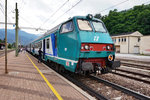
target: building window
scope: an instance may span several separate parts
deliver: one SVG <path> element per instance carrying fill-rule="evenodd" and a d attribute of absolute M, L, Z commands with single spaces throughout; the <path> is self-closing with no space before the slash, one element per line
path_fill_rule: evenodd
<path fill-rule="evenodd" d="M 122 41 L 123 43 L 123 39 L 122 37 Z"/>
<path fill-rule="evenodd" d="M 124 42 L 126 42 L 126 38 L 124 38 Z"/>
<path fill-rule="evenodd" d="M 111 40 L 114 42 L 114 39 Z"/>
<path fill-rule="evenodd" d="M 119 37 L 119 41 L 120 43 L 120 39 Z"/>
<path fill-rule="evenodd" d="M 49 39 L 47 39 L 47 49 L 49 49 Z"/>
<path fill-rule="evenodd" d="M 138 42 L 140 42 L 140 36 L 138 39 Z"/>

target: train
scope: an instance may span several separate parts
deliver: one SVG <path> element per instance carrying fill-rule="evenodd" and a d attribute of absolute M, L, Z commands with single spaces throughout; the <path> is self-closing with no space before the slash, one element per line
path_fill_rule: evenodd
<path fill-rule="evenodd" d="M 66 70 L 75 73 L 80 73 L 82 74 L 89 73 L 89 74 L 98 72 L 102 74 L 108 73 L 114 69 L 118 67 L 120 67 L 120 61 L 115 61 L 115 47 L 113 42 L 108 31 L 105 26 L 102 20 L 95 18 L 90 14 L 86 15 L 88 16 L 75 16 L 60 24 L 48 31 L 43 35 L 38 38 L 27 45 L 27 51 L 33 54 L 39 56 L 38 51 L 40 47 L 42 51 L 42 58 L 44 61 L 56 66 L 56 70 L 62 71 Z"/>

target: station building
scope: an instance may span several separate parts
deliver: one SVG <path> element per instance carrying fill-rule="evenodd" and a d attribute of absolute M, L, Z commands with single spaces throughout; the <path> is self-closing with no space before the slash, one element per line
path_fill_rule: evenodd
<path fill-rule="evenodd" d="M 141 50 L 140 45 L 141 37 L 143 36 L 140 32 L 136 31 L 137 32 L 131 32 L 118 34 L 116 35 L 112 35 L 112 39 L 114 42 L 116 48 L 116 52 L 119 53 L 133 53 L 137 54 L 140 53 L 140 48 Z"/>
<path fill-rule="evenodd" d="M 140 54 L 143 54 L 150 55 L 150 35 L 146 36 L 142 36 L 141 38 L 140 45 Z"/>
<path fill-rule="evenodd" d="M 0 43 L 0 50 L 4 48 L 5 48 L 5 44 L 4 43 Z"/>

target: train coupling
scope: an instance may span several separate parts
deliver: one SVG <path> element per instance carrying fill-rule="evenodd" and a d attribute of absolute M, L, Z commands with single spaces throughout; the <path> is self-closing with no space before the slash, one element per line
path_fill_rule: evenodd
<path fill-rule="evenodd" d="M 101 74 L 101 70 L 102 70 L 101 64 L 97 63 L 96 62 L 97 67 L 96 65 L 95 68 L 96 73 L 94 74 L 98 75 Z"/>

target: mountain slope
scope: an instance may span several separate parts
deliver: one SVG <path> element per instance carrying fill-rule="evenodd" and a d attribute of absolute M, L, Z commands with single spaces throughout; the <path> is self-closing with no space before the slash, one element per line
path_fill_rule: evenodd
<path fill-rule="evenodd" d="M 18 35 L 19 33 L 19 43 L 21 43 L 21 45 L 25 45 L 29 43 L 38 37 L 38 35 L 28 33 L 24 31 L 20 30 L 19 29 Z M 8 43 L 11 43 L 15 42 L 15 30 L 13 29 L 8 29 L 7 32 L 7 39 Z M 0 29 L 0 39 L 2 39 L 2 41 L 5 37 L 5 30 L 4 29 Z"/>

